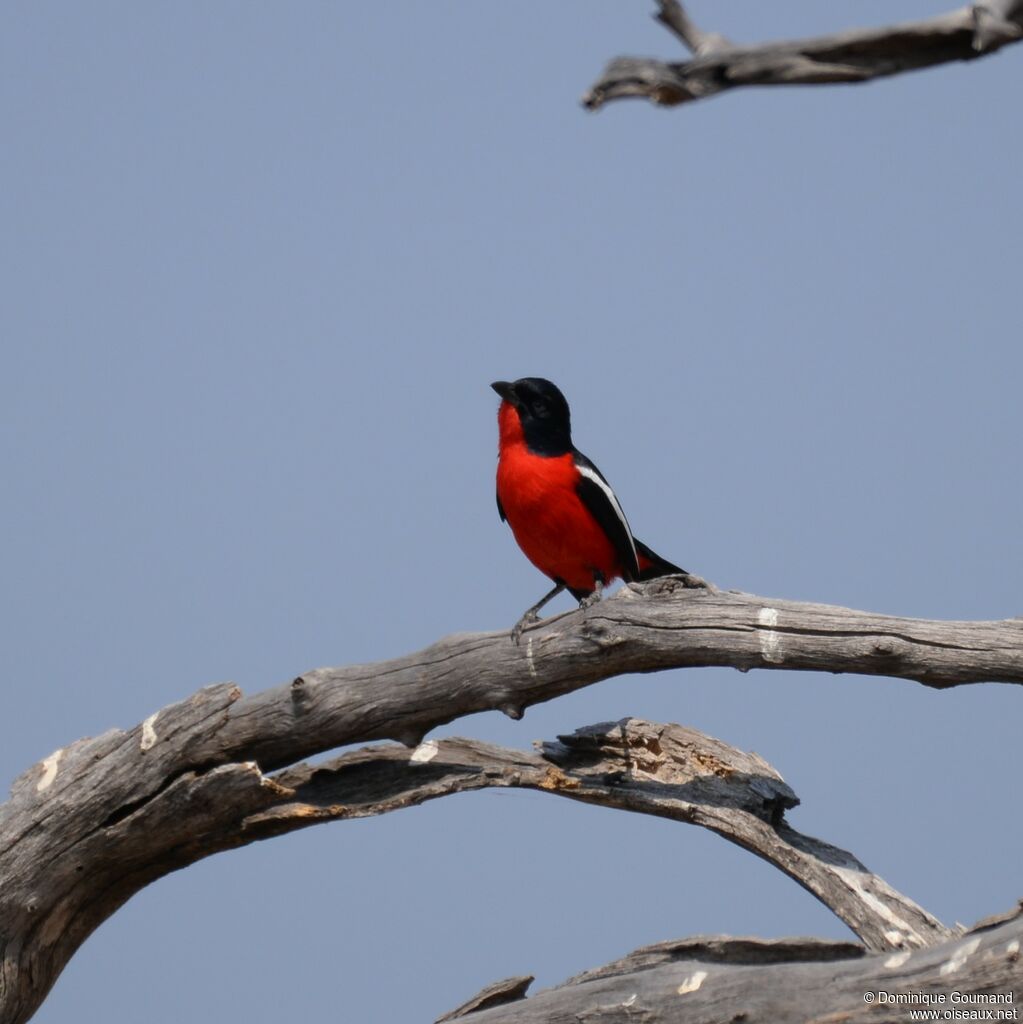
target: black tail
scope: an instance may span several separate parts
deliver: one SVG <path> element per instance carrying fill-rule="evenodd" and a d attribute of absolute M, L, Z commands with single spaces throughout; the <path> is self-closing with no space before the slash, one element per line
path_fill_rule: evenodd
<path fill-rule="evenodd" d="M 637 580 L 644 581 L 671 574 L 690 575 L 687 571 L 662 558 L 637 539 L 633 538 L 640 568 Z"/>

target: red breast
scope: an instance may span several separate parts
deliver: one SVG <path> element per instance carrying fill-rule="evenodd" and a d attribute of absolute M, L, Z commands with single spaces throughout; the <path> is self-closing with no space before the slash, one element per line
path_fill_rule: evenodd
<path fill-rule="evenodd" d="M 571 452 L 555 456 L 542 456 L 529 451 L 525 441 L 518 413 L 507 400 L 501 404 L 498 415 L 500 435 L 497 492 L 506 517 L 520 548 L 539 570 L 553 579 L 562 581 L 572 590 L 591 592 L 594 588 L 594 574 L 598 572 L 606 583 L 622 573 L 615 550 L 602 529 L 581 501 L 576 490 L 579 474 Z"/>

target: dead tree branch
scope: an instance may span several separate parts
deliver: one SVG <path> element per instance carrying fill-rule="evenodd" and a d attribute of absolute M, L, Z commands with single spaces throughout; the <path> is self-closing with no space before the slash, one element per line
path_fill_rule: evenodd
<path fill-rule="evenodd" d="M 938 687 L 990 680 L 1023 683 L 1023 622 L 937 623 L 686 587 L 685 581 L 667 578 L 632 588 L 587 610 L 550 618 L 527 632 L 517 647 L 505 633 L 452 636 L 416 654 L 379 664 L 312 671 L 283 686 L 247 697 L 233 684 L 214 685 L 152 715 L 137 727 L 75 742 L 22 774 L 0 814 L 0 1024 L 27 1021 L 77 947 L 98 924 L 150 881 L 209 854 L 317 821 L 375 813 L 472 787 L 516 785 L 701 824 L 771 860 L 837 911 L 874 948 L 924 945 L 945 934 L 942 925 L 869 874 L 853 857 L 790 830 L 782 815 L 795 797 L 766 765 L 721 745 L 708 753 L 707 740 L 643 733 L 590 730 L 529 755 L 445 740 L 445 747 L 381 748 L 348 755 L 331 765 L 269 773 L 336 746 L 391 737 L 413 747 L 429 729 L 466 714 L 493 708 L 519 718 L 525 707 L 620 673 L 699 665 L 804 669 L 904 676 Z"/>
<path fill-rule="evenodd" d="M 230 702 L 207 741 L 197 741 L 196 755 L 211 764 L 251 758 L 268 771 L 340 745 L 390 738 L 414 747 L 430 729 L 468 714 L 495 709 L 517 719 L 531 706 L 616 675 L 684 667 L 726 666 L 744 671 L 755 668 L 790 669 L 900 677 L 938 688 L 981 682 L 1023 683 L 1023 619 L 983 622 L 927 621 L 884 616 L 825 605 L 767 599 L 746 594 L 689 588 L 688 581 L 669 577 L 642 585 L 631 585 L 585 612 L 575 611 L 547 619 L 525 633 L 521 645 L 511 644 L 507 632 L 450 636 L 420 652 L 378 664 L 310 671 L 288 684 Z"/>
<path fill-rule="evenodd" d="M 795 830 L 785 822 L 785 811 L 797 805 L 799 800 L 774 769 L 755 754 L 747 754 L 692 729 L 628 719 L 620 723 L 591 726 L 542 746 L 544 757 L 567 773 L 567 785 L 554 776 L 544 786 L 575 800 L 660 816 L 705 827 L 773 864 L 811 892 L 848 925 L 871 950 L 918 948 L 947 939 L 952 933 L 935 918 L 873 874 L 851 854 Z"/>
<path fill-rule="evenodd" d="M 705 827 L 775 865 L 816 896 L 874 950 L 917 948 L 943 940 L 952 934 L 944 925 L 870 872 L 851 854 L 793 830 L 785 820 L 785 811 L 799 804 L 796 795 L 768 763 L 690 728 L 628 719 L 585 728 L 542 746 L 540 754 L 525 754 L 466 739 L 431 740 L 411 752 L 403 746 L 369 747 L 314 768 L 302 765 L 273 776 L 273 782 L 289 791 L 241 823 L 243 842 L 303 826 L 323 818 L 349 818 L 376 815 L 456 792 L 493 787 L 512 787 L 547 792 L 577 801 L 657 816 Z M 224 849 L 239 843 L 234 822 L 217 845 Z"/>
<path fill-rule="evenodd" d="M 708 828 L 780 868 L 830 907 L 873 950 L 915 949 L 942 941 L 952 933 L 914 902 L 894 891 L 850 854 L 793 830 L 785 820 L 785 811 L 799 803 L 793 792 L 766 762 L 690 729 L 626 720 L 583 729 L 542 746 L 542 753 L 523 753 L 465 739 L 432 740 L 412 750 L 399 744 L 368 747 L 315 766 L 301 764 L 266 777 L 253 762 L 220 765 L 206 770 L 188 767 L 178 740 L 192 732 L 181 720 L 160 748 L 151 720 L 136 745 L 123 733 L 73 745 L 59 762 L 47 761 L 36 779 L 22 777 L 3 816 L 5 844 L 0 856 L 3 971 L 0 992 L 0 1022 L 25 1021 L 69 958 L 92 930 L 148 882 L 212 854 L 322 822 L 375 816 L 460 792 L 494 787 L 531 789 L 583 802 L 663 817 Z M 110 793 L 132 793 L 132 777 L 156 768 L 164 777 L 153 793 L 111 808 Z M 201 730 L 223 698 L 215 688 L 192 699 L 193 723 Z M 58 790 L 55 763 L 63 776 Z"/>
<path fill-rule="evenodd" d="M 636 1024 L 721 1024 L 727 1022 L 757 1024 L 905 1024 L 912 1009 L 971 1012 L 979 1015 L 954 1019 L 982 1019 L 985 1012 L 1007 1011 L 1011 1020 L 1023 977 L 1020 961 L 1023 919 L 1016 911 L 994 926 L 981 925 L 965 935 L 924 950 L 864 956 L 861 947 L 812 939 L 764 940 L 710 936 L 663 943 L 641 949 L 625 958 L 527 998 L 470 1015 L 471 1024 Z"/>
<path fill-rule="evenodd" d="M 819 37 L 746 46 L 733 45 L 719 35 L 701 32 L 676 0 L 659 0 L 659 12 L 654 16 L 689 47 L 695 58 L 685 62 L 668 62 L 647 58 L 620 58 L 613 60 L 582 100 L 585 106 L 594 110 L 613 100 L 642 97 L 662 106 L 673 106 L 705 98 L 738 86 L 846 83 L 862 82 L 949 62 L 970 60 L 987 55 L 1023 38 L 1023 0 L 986 0 L 929 19 L 877 29 L 852 30 Z"/>

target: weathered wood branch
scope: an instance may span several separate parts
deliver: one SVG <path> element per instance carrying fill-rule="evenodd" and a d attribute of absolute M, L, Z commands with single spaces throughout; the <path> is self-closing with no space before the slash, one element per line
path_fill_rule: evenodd
<path fill-rule="evenodd" d="M 3 970 L 0 976 L 0 1022 L 25 1021 L 86 935 L 137 891 L 155 879 L 212 854 L 322 822 L 378 815 L 455 793 L 493 787 L 527 788 L 593 804 L 655 815 L 708 828 L 779 867 L 824 902 L 874 950 L 919 948 L 943 940 L 951 934 L 942 924 L 870 872 L 850 854 L 793 830 L 784 819 L 785 810 L 799 803 L 793 792 L 766 762 L 690 729 L 627 720 L 587 728 L 543 746 L 540 753 L 523 753 L 465 739 L 430 741 L 413 750 L 401 745 L 371 746 L 314 766 L 301 764 L 266 777 L 253 762 L 181 771 L 180 730 L 169 734 L 161 750 L 151 721 L 137 744 L 111 737 L 70 747 L 59 790 L 52 760 L 35 781 L 23 778 L 4 817 L 4 846 L 0 858 Z M 166 776 L 151 796 L 111 809 L 106 791 L 131 785 L 123 777 L 157 764 Z M 205 723 L 219 696 L 215 689 L 193 703 L 197 720 Z"/>
<path fill-rule="evenodd" d="M 274 775 L 273 781 L 295 795 L 272 799 L 266 810 L 246 818 L 242 824 L 246 840 L 299 828 L 318 818 L 372 816 L 455 792 L 492 787 L 515 787 L 547 792 L 582 802 L 658 816 L 707 828 L 775 865 L 816 896 L 874 950 L 917 948 L 949 938 L 951 931 L 908 898 L 894 891 L 849 853 L 794 830 L 785 820 L 785 812 L 800 802 L 778 773 L 761 759 L 689 728 L 628 719 L 584 728 L 541 747 L 541 753 L 527 754 L 465 739 L 430 741 L 410 752 L 405 746 L 369 747 L 314 768 L 303 765 Z M 217 845 L 238 845 L 229 822 L 230 835 Z"/>
<path fill-rule="evenodd" d="M 911 900 L 892 889 L 851 854 L 793 829 L 785 820 L 785 811 L 797 805 L 799 800 L 777 772 L 756 754 L 747 754 L 692 729 L 631 719 L 581 729 L 541 748 L 546 759 L 564 770 L 570 781 L 561 787 L 556 778 L 545 784 L 571 799 L 660 816 L 705 827 L 773 864 L 803 886 L 834 912 L 873 950 L 917 948 L 947 939 L 952 932 Z"/>
<path fill-rule="evenodd" d="M 699 100 L 738 86 L 846 83 L 863 82 L 944 63 L 977 59 L 1023 38 L 1023 0 L 986 0 L 925 20 L 877 29 L 852 30 L 819 37 L 746 46 L 733 45 L 720 36 L 699 31 L 677 0 L 660 0 L 657 18 L 695 53 L 692 61 L 668 62 L 654 59 L 622 57 L 612 61 L 582 100 L 592 110 L 616 99 L 643 98 L 666 107 Z"/>
<path fill-rule="evenodd" d="M 531 706 L 616 675 L 684 667 L 726 666 L 744 671 L 755 668 L 790 669 L 900 677 L 938 688 L 981 682 L 1023 683 L 1023 619 L 983 622 L 930 621 L 884 616 L 832 606 L 766 599 L 747 594 L 692 588 L 690 579 L 667 578 L 628 587 L 589 609 L 548 618 L 524 634 L 521 645 L 511 643 L 506 633 L 463 634 L 448 637 L 420 652 L 378 664 L 314 670 L 285 685 L 231 703 L 207 743 L 197 742 L 196 755 L 207 763 L 253 759 L 267 771 L 333 747 L 376 739 L 395 739 L 413 747 L 431 729 L 468 714 L 495 709 L 517 719 Z"/>
<path fill-rule="evenodd" d="M 247 697 L 231 683 L 212 686 L 155 714 L 131 731 L 114 730 L 60 749 L 17 779 L 0 819 L 0 1023 L 26 1021 L 69 958 L 96 926 L 149 881 L 215 851 L 298 827 L 295 823 L 358 814 L 323 769 L 266 774 L 311 755 L 350 743 L 393 737 L 412 747 L 430 729 L 466 714 L 494 708 L 518 718 L 525 707 L 620 673 L 702 665 L 802 669 L 902 676 L 939 687 L 989 680 L 1023 683 L 1023 621 L 944 623 L 879 616 L 832 607 L 768 600 L 748 595 L 687 588 L 689 581 L 667 578 L 621 592 L 589 609 L 546 619 L 514 645 L 506 633 L 452 636 L 416 654 L 374 665 L 312 671 L 286 685 Z M 819 895 L 840 883 L 852 892 L 860 866 L 839 851 L 828 868 L 826 847 L 806 848 L 807 838 L 784 831 L 784 822 L 763 821 L 746 808 L 749 832 L 779 843 L 774 861 Z M 648 788 L 635 789 L 636 773 L 626 783 L 590 778 L 560 795 L 596 800 L 604 785 L 606 803 L 661 813 Z M 903 922 L 908 946 L 937 933 L 941 925 L 900 903 L 898 895 L 868 885 L 863 891 Z M 538 788 L 549 788 L 551 760 L 543 760 L 543 786 L 535 755 L 513 755 L 504 767 L 522 786 L 532 773 Z M 384 785 L 380 757 L 393 757 L 405 770 L 416 757 L 399 750 L 389 756 L 373 752 L 375 785 Z M 547 749 L 548 759 L 563 758 L 575 772 L 580 742 Z M 478 765 L 458 778 L 461 788 L 478 788 L 486 774 Z M 847 910 L 843 916 L 876 945 L 876 929 Z M 701 824 L 716 828 L 723 812 L 703 807 Z M 614 740 L 604 738 L 599 757 L 611 757 Z M 345 761 L 346 777 L 366 769 Z M 818 876 L 807 874 L 806 865 L 815 862 Z"/>
<path fill-rule="evenodd" d="M 864 956 L 860 947 L 811 939 L 760 940 L 710 936 L 657 944 L 532 996 L 465 1017 L 472 1024 L 674 1024 L 907 1024 L 912 1009 L 937 1010 L 939 1019 L 984 1019 L 984 1012 L 1008 1011 L 1008 1016 L 989 1019 L 1017 1019 L 1023 972 L 1020 961 L 1023 921 L 1016 911 L 994 926 L 980 925 L 968 934 L 922 950 Z M 940 1016 L 950 1010 L 978 1016 Z"/>
<path fill-rule="evenodd" d="M 520 645 L 511 644 L 507 632 L 452 635 L 416 653 L 380 663 L 312 670 L 283 685 L 245 697 L 235 685 L 222 685 L 161 711 L 135 733 L 188 744 L 186 769 L 249 760 L 269 771 L 341 745 L 390 738 L 414 747 L 429 730 L 469 714 L 495 709 L 519 719 L 525 708 L 617 675 L 685 667 L 789 669 L 899 677 L 939 688 L 982 682 L 1023 683 L 1023 618 L 979 623 L 909 619 L 828 606 L 692 587 L 691 579 L 667 578 L 629 586 L 584 612 L 578 610 L 548 618 L 526 632 Z M 207 708 L 203 722 L 195 722 L 197 699 Z M 188 727 L 187 742 L 178 735 Z"/>

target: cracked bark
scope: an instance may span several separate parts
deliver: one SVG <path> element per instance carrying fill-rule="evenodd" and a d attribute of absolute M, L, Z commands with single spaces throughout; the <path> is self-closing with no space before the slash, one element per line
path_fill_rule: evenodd
<path fill-rule="evenodd" d="M 735 45 L 720 35 L 699 31 L 678 0 L 660 0 L 656 18 L 691 50 L 695 57 L 682 63 L 645 58 L 623 57 L 613 60 L 583 98 L 584 106 L 594 110 L 617 99 L 642 98 L 663 106 L 674 106 L 709 97 L 739 86 L 846 83 L 863 82 L 944 63 L 971 60 L 985 56 L 1023 38 L 1023 0 L 986 0 L 925 20 L 876 29 L 854 30 L 818 37 L 745 46 Z"/>
<path fill-rule="evenodd" d="M 426 744 L 415 750 L 385 745 L 351 753 L 311 769 L 297 760 L 348 743 L 393 738 L 415 745 L 427 730 L 465 714 L 494 707 L 518 718 L 525 707 L 619 673 L 698 665 L 802 669 L 896 675 L 941 687 L 988 680 L 1023 682 L 1023 622 L 938 623 L 699 589 L 670 578 L 630 588 L 590 609 L 546 619 L 514 646 L 506 633 L 452 636 L 416 654 L 375 665 L 317 670 L 263 693 L 245 697 L 233 683 L 212 686 L 151 716 L 139 726 L 73 742 L 19 776 L 0 812 L 0 1023 L 29 1019 L 70 957 L 93 929 L 147 883 L 202 857 L 317 822 L 376 814 L 465 789 L 517 786 L 702 825 L 770 860 L 835 909 L 872 949 L 917 948 L 943 939 L 948 930 L 844 853 L 790 829 L 783 814 L 796 798 L 767 764 L 690 730 L 635 722 L 580 731 L 531 755 L 455 739 Z"/>
<path fill-rule="evenodd" d="M 308 671 L 288 685 L 243 698 L 225 711 L 226 720 L 211 748 L 197 754 L 212 761 L 252 758 L 268 771 L 338 745 L 392 738 L 413 746 L 431 729 L 473 712 L 497 709 L 516 719 L 529 707 L 618 674 L 686 667 L 709 667 L 790 669 L 900 677 L 938 688 L 981 682 L 1023 683 L 1023 619 L 988 622 L 940 622 L 883 616 L 836 607 L 691 588 L 691 582 L 670 577 L 640 585 L 631 585 L 585 612 L 575 611 L 543 620 L 524 634 L 521 646 L 510 643 L 507 633 L 462 634 L 448 637 L 418 653 L 374 665 Z"/>
<path fill-rule="evenodd" d="M 973 932 L 921 951 L 866 955 L 855 946 L 812 939 L 762 940 L 711 936 L 658 944 L 533 996 L 470 1015 L 470 1024 L 662 1024 L 809 1024 L 907 1024 L 910 1009 L 975 1012 L 1008 1010 L 1011 1016 L 1023 977 L 1019 959 L 1023 930 L 1023 918 L 1017 915 L 995 927 L 978 926 Z M 950 1001 L 954 990 L 976 998 L 993 997 L 998 1003 Z M 921 1001 L 945 996 L 942 1003 Z"/>

